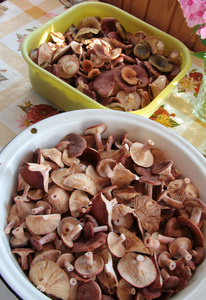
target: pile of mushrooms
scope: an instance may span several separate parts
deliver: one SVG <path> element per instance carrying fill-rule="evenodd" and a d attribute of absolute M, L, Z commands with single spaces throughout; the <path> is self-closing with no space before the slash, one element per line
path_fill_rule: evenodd
<path fill-rule="evenodd" d="M 44 42 L 37 48 L 32 49 L 30 53 L 30 57 L 35 63 L 94 100 L 108 108 L 126 111 L 134 111 L 145 107 L 175 78 L 180 71 L 181 63 L 181 55 L 177 49 L 171 49 L 169 53 L 166 53 L 164 43 L 159 38 L 152 36 L 147 36 L 143 31 L 138 31 L 134 33 L 128 32 L 116 18 L 110 17 L 101 18 L 97 16 L 91 16 L 83 19 L 77 24 L 72 24 L 64 33 L 58 32 L 51 32 L 49 42 Z"/>
<path fill-rule="evenodd" d="M 92 298 L 96 300 L 159 299 L 167 299 L 185 288 L 192 275 L 205 256 L 201 228 L 206 217 L 206 205 L 199 197 L 198 191 L 189 178 L 182 178 L 181 173 L 163 151 L 157 147 L 151 139 L 143 143 L 129 140 L 128 133 L 106 136 L 107 124 L 98 124 L 85 129 L 83 134 L 70 133 L 52 148 L 44 149 L 39 148 L 34 151 L 32 162 L 20 161 L 17 190 L 13 198 L 4 232 L 10 236 L 10 246 L 22 269 L 36 287 L 52 299 L 73 300 L 86 300 Z"/>

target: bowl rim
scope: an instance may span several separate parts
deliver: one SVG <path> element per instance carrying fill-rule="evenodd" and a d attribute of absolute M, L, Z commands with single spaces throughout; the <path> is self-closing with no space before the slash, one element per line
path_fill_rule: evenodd
<path fill-rule="evenodd" d="M 128 113 L 119 111 L 114 111 L 110 110 L 106 112 L 104 110 L 94 109 L 85 109 L 81 110 L 65 112 L 45 119 L 29 127 L 23 131 L 4 147 L 0 154 L 0 163 L 2 162 L 0 170 L 0 177 L 1 179 L 1 174 L 8 165 L 4 161 L 8 154 L 13 153 L 14 145 L 12 144 L 19 143 L 24 147 L 24 142 L 29 138 L 31 139 L 30 144 L 36 135 L 32 136 L 31 131 L 33 128 L 37 129 L 37 134 L 49 126 L 51 131 L 52 127 L 59 128 L 67 124 L 69 130 L 69 125 L 73 124 L 76 122 L 80 122 L 84 129 L 85 120 L 96 123 L 99 121 L 97 120 L 108 119 L 117 122 L 125 120 L 132 123 L 132 126 L 146 126 L 154 127 L 160 130 L 163 137 L 170 136 L 176 139 L 177 142 L 186 147 L 188 153 L 196 157 L 198 164 L 202 169 L 206 169 L 206 161 L 204 157 L 195 147 L 182 137 L 169 128 L 166 127 L 154 121 L 138 115 L 132 115 Z M 49 298 L 37 290 L 23 273 L 19 271 L 18 264 L 15 265 L 11 258 L 11 253 L 7 253 L 4 243 L 5 238 L 5 234 L 1 231 L 0 240 L 0 272 L 2 276 L 11 288 L 16 293 L 25 300 L 36 300 L 38 297 L 45 300 Z M 195 287 L 193 292 L 189 289 L 193 297 L 195 292 L 199 293 L 200 291 L 199 287 Z M 199 284 L 203 286 L 204 276 L 200 279 Z M 181 291 L 178 295 L 185 295 Z M 202 265 L 198 266 L 203 269 Z M 25 297 L 25 290 L 27 294 Z M 21 289 L 23 285 L 24 289 Z M 181 297 L 176 299 L 182 299 Z"/>

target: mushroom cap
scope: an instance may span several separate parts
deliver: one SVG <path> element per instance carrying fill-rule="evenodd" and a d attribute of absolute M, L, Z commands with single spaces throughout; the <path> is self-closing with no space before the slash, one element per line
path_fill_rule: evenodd
<path fill-rule="evenodd" d="M 117 290 L 116 288 L 116 292 L 118 299 L 119 300 L 131 300 L 135 299 L 136 289 L 129 283 L 122 278 L 121 278 L 118 283 Z"/>
<path fill-rule="evenodd" d="M 68 262 L 71 264 L 74 264 L 75 259 L 73 255 L 70 253 L 64 253 L 62 254 L 58 257 L 58 258 L 56 262 L 61 268 L 65 268 L 65 263 Z"/>
<path fill-rule="evenodd" d="M 123 106 L 126 111 L 130 111 L 139 109 L 141 105 L 141 100 L 139 94 L 137 92 L 127 93 L 126 91 L 120 90 L 116 95 L 117 98 Z M 132 68 L 131 70 L 133 71 Z"/>
<path fill-rule="evenodd" d="M 79 68 L 79 63 L 78 58 L 74 55 L 65 55 L 59 59 L 57 63 L 57 65 L 60 77 L 67 79 L 72 77 L 78 72 Z"/>
<path fill-rule="evenodd" d="M 134 253 L 126 253 L 119 261 L 117 267 L 118 270 L 122 278 L 133 286 L 135 287 L 142 288 L 149 285 L 155 280 L 157 272 L 156 271 L 154 264 L 150 258 L 146 256 L 141 255 Z"/>
<path fill-rule="evenodd" d="M 104 232 L 99 232 L 95 234 L 94 237 L 87 241 L 83 240 L 81 240 L 74 242 L 74 245 L 72 249 L 73 252 L 77 252 L 77 253 L 81 252 L 92 251 L 97 248 L 104 244 L 106 242 L 107 238 L 107 234 Z"/>
<path fill-rule="evenodd" d="M 202 209 L 201 210 L 205 212 L 206 210 L 206 206 L 205 201 L 204 203 L 201 199 L 194 197 L 188 197 L 190 198 L 186 198 L 183 203 L 184 208 L 191 213 L 191 212 L 194 207 L 198 207 Z"/>
<path fill-rule="evenodd" d="M 77 287 L 76 296 L 76 300 L 89 300 L 93 299 L 98 300 L 102 300 L 102 294 L 101 290 L 99 286 L 95 281 L 91 280 L 87 281 L 89 282 L 80 282 Z"/>
<path fill-rule="evenodd" d="M 100 160 L 97 165 L 96 168 L 98 174 L 103 177 L 111 177 L 113 176 L 113 172 L 112 171 L 115 166 L 118 163 L 115 160 L 107 158 Z"/>
<path fill-rule="evenodd" d="M 97 192 L 97 188 L 95 183 L 93 179 L 89 176 L 83 173 L 77 173 L 70 175 L 64 179 L 63 184 L 69 187 L 74 189 L 78 189 L 86 192 L 90 194 L 91 195 L 95 195 Z"/>
<path fill-rule="evenodd" d="M 123 166 L 121 162 L 118 162 L 114 168 L 113 169 L 113 173 L 114 175 L 112 176 L 111 181 L 112 185 L 118 185 L 116 186 L 120 189 L 124 187 L 129 185 L 133 180 L 138 180 L 138 176 L 137 175 L 133 173 L 125 167 Z"/>
<path fill-rule="evenodd" d="M 55 170 L 52 172 L 50 177 L 53 182 L 54 183 L 58 186 L 66 190 L 71 191 L 74 189 L 64 184 L 64 180 L 70 175 L 71 175 L 71 173 L 70 168 L 61 168 L 56 170 Z"/>
<path fill-rule="evenodd" d="M 39 66 L 43 66 L 49 64 L 51 60 L 53 55 L 53 52 L 51 48 L 48 43 L 43 43 L 39 46 L 37 54 L 37 63 Z"/>
<path fill-rule="evenodd" d="M 59 214 L 50 214 L 48 215 L 30 215 L 26 217 L 26 224 L 27 228 L 32 234 L 37 235 L 45 235 L 54 231 L 59 225 L 61 219 L 61 215 Z"/>
<path fill-rule="evenodd" d="M 91 252 L 87 252 L 75 260 L 74 266 L 77 273 L 78 274 L 84 278 L 91 278 L 96 275 L 100 273 L 103 269 L 104 265 L 104 262 L 101 256 L 100 256 Z M 88 259 L 87 254 L 91 255 L 93 256 L 92 263 L 93 264 L 88 263 Z"/>
<path fill-rule="evenodd" d="M 71 158 L 72 157 L 77 157 L 81 155 L 87 147 L 87 141 L 81 135 L 74 133 L 69 133 L 71 134 L 67 135 L 67 139 L 69 142 L 69 144 L 67 148 L 68 152 L 68 156 Z"/>
<path fill-rule="evenodd" d="M 61 168 L 64 167 L 64 163 L 62 161 L 62 153 L 58 150 L 55 148 L 50 148 L 48 149 L 43 149 L 42 148 L 41 153 L 45 159 L 48 159 L 52 161 L 56 164 Z"/>
<path fill-rule="evenodd" d="M 71 215 L 76 218 L 88 212 L 91 202 L 88 196 L 84 191 L 78 190 L 74 190 L 71 194 L 69 200 L 69 206 Z"/>
<path fill-rule="evenodd" d="M 134 48 L 133 52 L 136 57 L 140 59 L 145 60 L 149 58 L 150 56 L 150 48 L 148 44 L 149 43 L 147 43 L 143 40 L 141 40 Z"/>
<path fill-rule="evenodd" d="M 48 193 L 44 199 L 45 202 L 50 204 L 52 208 L 52 213 L 57 213 L 61 214 L 66 213 L 69 209 L 69 199 L 70 197 L 67 191 L 66 191 L 62 188 L 54 184 L 49 188 Z"/>
<path fill-rule="evenodd" d="M 70 290 L 70 283 L 68 278 L 66 274 L 58 265 L 58 264 L 50 260 L 43 260 L 34 264 L 30 269 L 29 274 L 29 278 L 34 285 L 41 291 L 46 293 L 47 295 L 51 295 L 61 299 L 63 300 L 67 300 L 69 298 Z"/>
<path fill-rule="evenodd" d="M 171 62 L 165 57 L 161 55 L 157 54 L 153 54 L 155 55 L 151 55 L 148 60 L 150 64 L 151 64 L 160 71 L 163 72 L 171 72 L 172 70 L 172 66 L 173 66 Z"/>

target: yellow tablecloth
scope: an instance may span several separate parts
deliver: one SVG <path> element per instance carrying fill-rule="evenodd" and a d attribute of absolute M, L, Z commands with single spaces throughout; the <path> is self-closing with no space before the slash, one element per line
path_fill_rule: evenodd
<path fill-rule="evenodd" d="M 66 9 L 58 0 L 10 0 L 0 3 L 0 150 L 13 138 L 28 126 L 37 121 L 54 114 L 59 113 L 60 109 L 54 106 L 35 92 L 30 83 L 27 65 L 21 54 L 21 44 L 26 35 L 62 12 Z M 202 73 L 201 61 L 197 59 L 193 58 L 193 64 L 185 79 L 178 84 L 173 93 L 163 104 L 152 117 L 154 120 L 172 128 L 178 134 L 185 138 L 191 143 L 204 155 L 206 154 L 206 124 L 196 119 L 192 112 L 193 105 L 196 100 L 193 94 L 196 90 L 197 84 L 198 72 Z M 17 299 L 0 281 L 0 299 Z M 28 109 L 33 107 L 34 112 L 32 121 L 27 115 Z M 189 73 L 192 72 L 192 77 Z"/>

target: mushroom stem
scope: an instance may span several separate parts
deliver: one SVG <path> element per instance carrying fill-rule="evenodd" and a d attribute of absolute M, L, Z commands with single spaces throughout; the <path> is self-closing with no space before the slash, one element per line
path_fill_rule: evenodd
<path fill-rule="evenodd" d="M 105 168 L 105 172 L 108 178 L 109 176 L 109 178 L 113 177 L 114 174 L 110 166 L 108 165 L 106 165 Z"/>
<path fill-rule="evenodd" d="M 93 265 L 93 253 L 90 251 L 85 253 L 86 260 L 88 265 L 91 266 Z"/>
<path fill-rule="evenodd" d="M 157 235 L 157 239 L 160 243 L 164 244 L 168 244 L 174 240 L 175 238 L 162 235 L 163 234 L 159 234 Z"/>
<path fill-rule="evenodd" d="M 150 236 L 146 236 L 144 240 L 144 242 L 145 246 L 146 246 L 150 249 L 158 249 L 160 246 L 160 242 L 156 239 Z"/>
<path fill-rule="evenodd" d="M 126 236 L 122 233 L 119 237 L 115 242 L 115 244 L 119 244 L 118 245 L 123 243 L 126 239 Z"/>
<path fill-rule="evenodd" d="M 164 280 L 165 279 L 166 279 L 170 277 L 170 276 L 166 269 L 164 268 L 162 268 L 160 272 Z"/>
<path fill-rule="evenodd" d="M 30 189 L 30 185 L 26 185 L 23 193 L 20 197 L 20 195 L 15 196 L 13 199 L 15 202 L 15 203 L 20 205 L 24 203 L 24 202 L 28 202 L 30 201 L 27 197 L 29 189 Z"/>
<path fill-rule="evenodd" d="M 139 156 L 144 155 L 144 153 L 150 149 L 154 144 L 154 142 L 152 140 L 148 139 L 143 145 L 140 150 L 139 154 L 141 155 Z"/>
<path fill-rule="evenodd" d="M 72 229 L 68 232 L 67 237 L 68 238 L 72 240 L 75 236 L 76 235 L 82 230 L 82 226 L 79 224 L 77 225 Z"/>
<path fill-rule="evenodd" d="M 39 238 L 39 242 L 42 246 L 43 245 L 50 242 L 55 240 L 56 238 L 56 234 L 52 232 L 53 233 L 50 233 L 44 236 L 40 239 Z"/>
<path fill-rule="evenodd" d="M 31 214 L 37 214 L 43 211 L 44 211 L 44 207 L 42 206 L 34 208 L 33 208 L 31 212 L 33 213 Z"/>
<path fill-rule="evenodd" d="M 25 236 L 23 227 L 20 226 L 16 228 L 12 231 L 12 233 L 17 239 L 22 240 L 24 237 Z"/>
<path fill-rule="evenodd" d="M 181 202 L 177 200 L 173 199 L 166 194 L 163 194 L 162 197 L 159 198 L 158 201 L 162 200 L 164 201 L 169 205 L 177 209 L 181 209 L 182 207 L 182 202 Z"/>
<path fill-rule="evenodd" d="M 67 270 L 68 272 L 72 272 L 74 269 L 74 267 L 70 262 L 66 261 L 64 265 L 64 266 Z"/>
<path fill-rule="evenodd" d="M 104 232 L 102 231 L 106 232 L 108 230 L 108 226 L 106 225 L 101 225 L 103 226 L 98 226 L 94 227 L 94 233 L 100 232 Z"/>
<path fill-rule="evenodd" d="M 192 259 L 192 255 L 182 246 L 179 246 L 178 250 L 180 255 L 187 261 L 190 261 Z"/>
<path fill-rule="evenodd" d="M 136 258 L 136 262 L 137 268 L 144 260 L 144 256 L 139 254 L 139 256 L 138 254 Z"/>
<path fill-rule="evenodd" d="M 201 215 L 202 211 L 200 207 L 195 206 L 192 211 L 191 214 L 190 220 L 196 225 L 198 225 L 200 221 L 201 217 Z"/>

